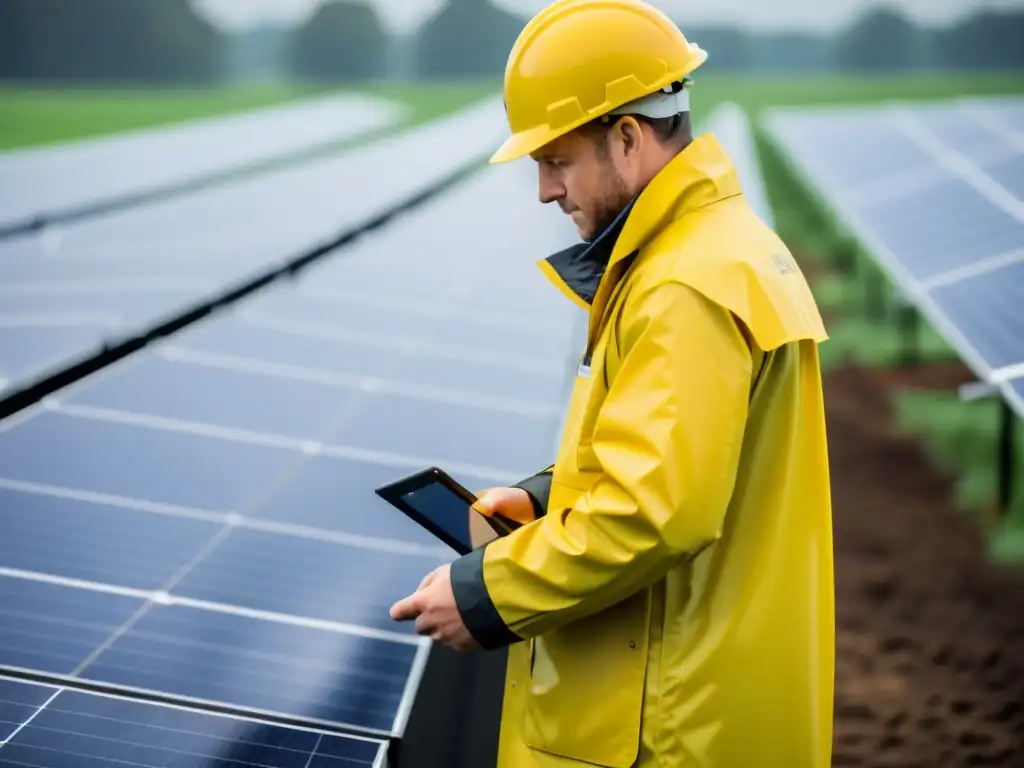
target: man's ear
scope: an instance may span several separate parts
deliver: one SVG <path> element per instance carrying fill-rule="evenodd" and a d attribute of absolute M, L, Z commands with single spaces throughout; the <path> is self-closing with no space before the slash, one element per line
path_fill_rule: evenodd
<path fill-rule="evenodd" d="M 635 155 L 642 147 L 644 139 L 643 133 L 637 120 L 633 117 L 628 115 L 621 118 L 614 127 L 615 137 L 621 144 L 625 155 Z"/>

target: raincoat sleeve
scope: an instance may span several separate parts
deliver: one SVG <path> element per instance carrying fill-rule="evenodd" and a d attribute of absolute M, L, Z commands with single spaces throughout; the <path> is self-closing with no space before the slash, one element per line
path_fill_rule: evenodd
<path fill-rule="evenodd" d="M 540 518 L 546 514 L 550 493 L 553 474 L 553 465 L 513 485 L 526 491 L 533 505 L 535 518 Z"/>
<path fill-rule="evenodd" d="M 630 300 L 618 330 L 620 365 L 595 421 L 591 447 L 600 467 L 599 478 L 568 510 L 550 510 L 546 516 L 455 561 L 450 572 L 455 600 L 467 628 L 483 649 L 493 649 L 546 633 L 609 607 L 662 578 L 671 567 L 719 538 L 739 464 L 754 358 L 742 329 L 731 313 L 685 285 L 668 282 Z"/>

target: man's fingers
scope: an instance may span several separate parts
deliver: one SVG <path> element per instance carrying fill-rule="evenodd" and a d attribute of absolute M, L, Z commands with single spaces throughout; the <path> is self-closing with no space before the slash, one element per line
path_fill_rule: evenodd
<path fill-rule="evenodd" d="M 511 487 L 494 487 L 483 491 L 471 508 L 484 516 L 501 515 L 522 524 L 527 524 L 533 521 L 535 515 L 533 505 L 528 493 L 523 489 Z"/>
<path fill-rule="evenodd" d="M 422 612 L 419 606 L 418 592 L 395 603 L 390 610 L 390 617 L 396 621 L 406 621 L 418 618 Z"/>
<path fill-rule="evenodd" d="M 477 499 L 470 507 L 481 515 L 488 516 L 492 515 L 494 511 L 495 499 L 497 495 L 496 489 L 491 488 L 480 493 Z"/>
<path fill-rule="evenodd" d="M 418 616 L 414 625 L 414 631 L 418 634 L 424 636 L 428 636 L 435 640 L 438 640 L 437 632 L 438 628 L 435 621 L 427 616 L 429 614 L 423 613 Z"/>
<path fill-rule="evenodd" d="M 426 575 L 420 583 L 416 591 L 420 591 L 427 587 L 436 578 L 438 573 L 438 568 Z"/>

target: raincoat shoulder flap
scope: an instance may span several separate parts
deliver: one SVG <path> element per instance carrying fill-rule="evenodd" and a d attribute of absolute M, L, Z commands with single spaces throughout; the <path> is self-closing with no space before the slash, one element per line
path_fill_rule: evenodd
<path fill-rule="evenodd" d="M 810 340 L 820 343 L 828 338 L 819 310 L 803 273 L 785 245 L 756 215 L 741 197 L 724 200 L 694 212 L 668 226 L 649 246 L 654 282 L 676 282 L 685 284 L 731 312 L 744 323 L 762 351 L 770 351 L 792 341 Z"/>

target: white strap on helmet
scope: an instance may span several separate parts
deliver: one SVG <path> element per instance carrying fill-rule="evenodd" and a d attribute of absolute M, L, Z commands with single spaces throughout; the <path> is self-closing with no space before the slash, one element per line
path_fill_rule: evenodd
<path fill-rule="evenodd" d="M 652 119 L 668 118 L 680 113 L 689 112 L 690 107 L 689 90 L 685 86 L 681 88 L 675 83 L 675 88 L 671 85 L 658 91 L 622 105 L 608 112 L 607 115 L 621 115 L 630 114 L 643 116 Z"/>

